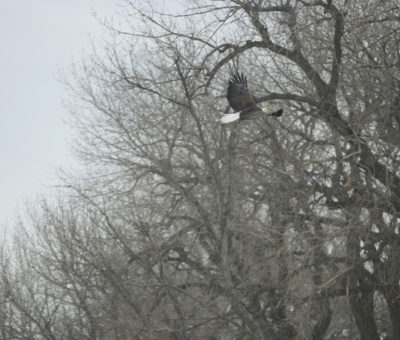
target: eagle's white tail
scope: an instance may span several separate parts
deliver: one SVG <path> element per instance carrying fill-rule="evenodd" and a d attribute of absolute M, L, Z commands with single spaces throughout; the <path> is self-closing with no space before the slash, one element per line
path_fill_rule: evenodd
<path fill-rule="evenodd" d="M 223 124 L 229 123 L 234 121 L 240 118 L 240 113 L 238 112 L 239 113 L 229 114 L 225 114 L 221 117 L 220 122 Z"/>

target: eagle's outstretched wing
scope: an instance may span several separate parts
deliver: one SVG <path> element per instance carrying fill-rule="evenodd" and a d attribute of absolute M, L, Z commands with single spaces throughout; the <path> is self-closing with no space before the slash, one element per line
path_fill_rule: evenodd
<path fill-rule="evenodd" d="M 236 73 L 229 81 L 227 94 L 227 98 L 231 106 L 236 112 L 241 111 L 254 109 L 254 111 L 258 109 L 251 94 L 248 89 L 246 77 L 242 74 Z"/>

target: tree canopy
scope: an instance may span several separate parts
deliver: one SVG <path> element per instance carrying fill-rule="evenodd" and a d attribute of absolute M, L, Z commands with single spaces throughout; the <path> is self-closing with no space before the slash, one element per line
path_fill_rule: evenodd
<path fill-rule="evenodd" d="M 34 207 L 30 220 L 19 230 L 12 248 L 3 246 L 0 285 L 0 330 L 2 339 L 400 339 L 400 231 L 400 6 L 396 0 L 190 0 L 181 11 L 166 7 L 172 2 L 138 2 L 124 1 L 120 25 L 104 22 L 111 35 L 101 53 L 97 50 L 73 69 L 73 77 L 65 82 L 71 95 L 71 122 L 77 131 L 76 154 L 86 166 L 85 174 L 64 176 L 65 189 L 57 202 L 43 200 Z M 279 120 L 266 117 L 253 121 L 238 121 L 228 125 L 219 124 L 220 115 L 230 111 L 226 95 L 228 81 L 237 71 L 246 74 L 257 107 L 280 106 L 286 112 Z"/>

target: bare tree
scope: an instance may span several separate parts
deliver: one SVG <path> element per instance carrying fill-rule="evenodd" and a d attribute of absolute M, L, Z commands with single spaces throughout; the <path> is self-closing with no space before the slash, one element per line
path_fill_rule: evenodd
<path fill-rule="evenodd" d="M 79 136 L 75 151 L 87 165 L 89 175 L 76 181 L 66 177 L 68 199 L 53 207 L 44 204 L 39 215 L 33 221 L 37 233 L 15 258 L 30 265 L 19 266 L 14 276 L 5 259 L 1 301 L 11 314 L 0 313 L 1 328 L 6 339 L 19 332 L 20 338 L 87 339 L 361 339 L 400 338 L 399 243 L 400 176 L 399 172 L 400 62 L 399 46 L 400 8 L 396 1 L 304 1 L 300 0 L 218 1 L 191 1 L 183 14 L 170 13 L 148 3 L 139 8 L 134 1 L 126 1 L 127 28 L 109 27 L 116 39 L 106 47 L 106 57 L 95 56 L 76 69 L 76 78 L 67 86 L 83 105 L 71 110 Z M 229 109 L 225 96 L 227 80 L 237 70 L 245 72 L 258 105 L 278 104 L 284 107 L 284 116 L 220 126 L 217 119 Z M 24 314 L 26 329 L 17 328 Z M 32 272 L 32 280 L 17 279 Z"/>

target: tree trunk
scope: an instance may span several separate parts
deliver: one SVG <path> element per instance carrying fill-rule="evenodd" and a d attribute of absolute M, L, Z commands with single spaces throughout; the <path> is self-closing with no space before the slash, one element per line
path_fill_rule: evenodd
<path fill-rule="evenodd" d="M 400 291 L 398 290 L 397 289 L 397 294 L 394 292 L 388 296 L 385 296 L 388 307 L 391 321 L 392 331 L 392 338 L 395 339 L 400 339 Z"/>
<path fill-rule="evenodd" d="M 374 317 L 373 306 L 373 292 L 362 292 L 360 291 L 358 295 L 351 294 L 349 297 L 350 306 L 356 321 L 357 326 L 361 336 L 362 340 L 380 340 Z"/>

